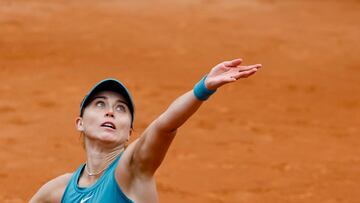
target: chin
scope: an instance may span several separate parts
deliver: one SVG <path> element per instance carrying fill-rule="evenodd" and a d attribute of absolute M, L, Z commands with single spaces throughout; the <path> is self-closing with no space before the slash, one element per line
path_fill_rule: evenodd
<path fill-rule="evenodd" d="M 96 137 L 100 140 L 107 143 L 117 143 L 121 144 L 122 143 L 127 141 L 123 141 L 121 140 L 125 140 L 121 138 L 121 135 L 107 132 L 104 132 L 102 133 L 98 136 Z"/>
<path fill-rule="evenodd" d="M 115 134 L 106 133 L 102 133 L 99 137 L 98 135 L 98 139 L 99 139 L 105 142 L 115 142 L 119 139 L 118 138 Z"/>

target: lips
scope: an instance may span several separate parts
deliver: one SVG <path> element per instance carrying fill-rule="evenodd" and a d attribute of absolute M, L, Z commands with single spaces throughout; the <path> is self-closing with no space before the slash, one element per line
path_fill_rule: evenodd
<path fill-rule="evenodd" d="M 112 129 L 116 129 L 115 124 L 111 122 L 105 122 L 101 124 L 101 127 L 111 128 Z"/>

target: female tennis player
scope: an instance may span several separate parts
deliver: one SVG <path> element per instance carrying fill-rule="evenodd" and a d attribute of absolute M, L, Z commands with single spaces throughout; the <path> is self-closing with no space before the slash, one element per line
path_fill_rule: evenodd
<path fill-rule="evenodd" d="M 141 203 L 157 203 L 158 199 L 154 174 L 162 162 L 170 145 L 176 134 L 178 128 L 184 124 L 188 118 L 194 114 L 204 101 L 208 99 L 217 89 L 224 85 L 252 75 L 260 68 L 260 64 L 245 66 L 241 66 L 242 59 L 236 59 L 218 64 L 189 91 L 179 97 L 157 118 L 147 127 L 140 137 L 126 147 L 128 141 L 131 134 L 134 118 L 134 105 L 130 93 L 122 83 L 115 79 L 105 79 L 94 86 L 84 98 L 81 103 L 79 117 L 76 118 L 76 128 L 83 136 L 86 155 L 86 161 L 75 172 L 62 175 L 50 181 L 41 187 L 31 199 L 29 203 L 128 203 L 132 202 Z"/>

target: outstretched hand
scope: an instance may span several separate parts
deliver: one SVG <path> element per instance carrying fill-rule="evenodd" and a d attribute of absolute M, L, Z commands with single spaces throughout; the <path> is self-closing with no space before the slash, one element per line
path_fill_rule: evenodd
<path fill-rule="evenodd" d="M 257 72 L 258 69 L 262 67 L 262 65 L 260 64 L 251 65 L 247 66 L 240 66 L 241 62 L 242 64 L 242 59 L 235 59 L 231 61 L 226 61 L 219 64 L 214 67 L 207 76 L 206 80 L 205 81 L 205 85 L 208 89 L 213 90 L 214 90 L 220 87 L 225 84 L 229 83 L 234 82 L 241 78 L 246 78 L 252 75 Z"/>

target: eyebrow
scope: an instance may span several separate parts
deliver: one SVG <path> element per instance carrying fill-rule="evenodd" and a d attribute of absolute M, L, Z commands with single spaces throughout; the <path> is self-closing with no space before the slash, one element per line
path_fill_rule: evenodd
<path fill-rule="evenodd" d="M 93 97 L 92 101 L 93 101 L 100 98 L 101 99 L 108 99 L 108 97 L 104 96 L 96 96 L 94 97 Z M 125 101 L 119 99 L 115 101 L 118 102 L 128 105 L 129 104 Z"/>

